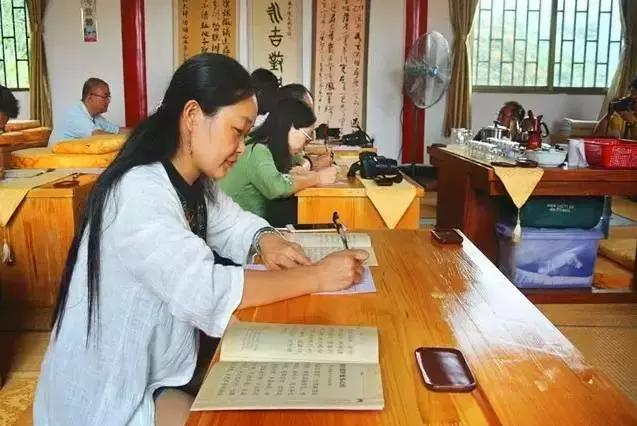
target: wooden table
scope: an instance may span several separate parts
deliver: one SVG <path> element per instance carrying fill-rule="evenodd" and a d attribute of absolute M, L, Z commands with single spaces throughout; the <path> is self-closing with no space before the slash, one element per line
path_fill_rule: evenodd
<path fill-rule="evenodd" d="M 349 179 L 332 186 L 307 188 L 297 193 L 298 210 L 297 214 L 298 222 L 302 224 L 331 223 L 333 211 L 338 211 L 342 221 L 351 229 L 387 229 L 385 223 L 375 207 L 369 199 L 365 188 L 358 179 Z M 405 175 L 405 179 L 415 186 L 417 191 L 416 196 L 397 225 L 395 229 L 420 229 L 420 207 L 421 199 L 424 195 L 424 188 Z"/>
<path fill-rule="evenodd" d="M 494 262 L 497 257 L 497 242 L 494 228 L 499 215 L 499 198 L 507 195 L 505 188 L 495 174 L 492 168 L 484 164 L 450 152 L 440 148 L 429 149 L 432 163 L 438 170 L 437 226 L 459 228 Z M 538 196 L 564 196 L 637 195 L 637 170 L 610 170 L 580 169 L 565 170 L 558 168 L 545 168 L 543 177 L 531 195 Z M 620 301 L 624 302 L 637 301 L 637 293 L 593 293 L 589 290 L 559 290 L 549 291 L 524 290 L 537 303 L 564 302 L 605 302 Z M 632 288 L 637 288 L 635 283 Z"/>
<path fill-rule="evenodd" d="M 380 266 L 372 269 L 378 293 L 346 296 L 306 296 L 266 306 L 240 311 L 237 315 L 241 320 L 267 322 L 354 325 L 373 325 L 379 328 L 380 360 L 385 402 L 384 411 L 356 412 L 330 411 L 254 411 L 192 412 L 188 422 L 188 426 L 295 425 L 345 425 L 349 426 L 392 425 L 637 425 L 637 408 L 602 374 L 584 360 L 582 354 L 520 293 L 472 243 L 466 240 L 463 246 L 441 246 L 432 241 L 427 231 L 372 231 L 371 235 Z M 422 346 L 456 347 L 463 352 L 478 383 L 478 389 L 468 394 L 434 393 L 424 387 L 414 360 L 414 350 Z"/>
<path fill-rule="evenodd" d="M 14 307 L 52 307 L 57 301 L 59 284 L 69 248 L 82 211 L 86 203 L 89 193 L 97 179 L 97 175 L 80 175 L 78 186 L 70 188 L 55 188 L 52 183 L 32 189 L 15 213 L 7 228 L 15 263 L 11 265 L 0 264 L 0 286 L 2 304 Z"/>
<path fill-rule="evenodd" d="M 48 139 L 43 141 L 36 141 L 24 142 L 16 144 L 6 145 L 0 145 L 0 168 L 9 169 L 9 164 L 10 154 L 15 151 L 29 148 L 46 147 L 48 143 Z"/>

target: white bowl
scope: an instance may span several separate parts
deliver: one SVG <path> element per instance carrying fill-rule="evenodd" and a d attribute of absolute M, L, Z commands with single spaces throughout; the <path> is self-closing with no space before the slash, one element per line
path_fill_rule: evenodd
<path fill-rule="evenodd" d="M 557 167 L 564 163 L 567 153 L 566 151 L 554 150 L 547 151 L 541 150 L 526 150 L 526 157 L 530 160 L 535 161 L 542 167 Z"/>

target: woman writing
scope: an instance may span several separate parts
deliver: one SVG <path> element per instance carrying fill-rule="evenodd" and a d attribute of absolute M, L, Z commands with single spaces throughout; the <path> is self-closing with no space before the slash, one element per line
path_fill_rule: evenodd
<path fill-rule="evenodd" d="M 347 251 L 330 256 L 312 266 L 299 248 L 278 236 L 263 219 L 242 210 L 217 188 L 214 181 L 224 176 L 244 149 L 244 138 L 254 123 L 257 109 L 249 75 L 236 61 L 220 55 L 202 54 L 189 59 L 175 72 L 159 109 L 135 129 L 114 162 L 101 174 L 91 194 L 81 223 L 70 249 L 62 280 L 52 336 L 42 367 L 34 405 L 35 425 L 124 425 L 183 424 L 193 398 L 174 388 L 187 384 L 194 372 L 198 342 L 197 328 L 212 336 L 221 336 L 234 310 L 265 304 L 318 291 L 345 288 L 360 277 L 365 252 Z M 252 246 L 261 255 L 267 268 L 280 270 L 259 272 L 215 264 L 212 249 L 238 263 L 244 263 Z"/>
<path fill-rule="evenodd" d="M 268 116 L 263 125 L 254 130 L 250 135 L 250 140 L 245 151 L 238 160 L 236 165 L 220 183 L 221 188 L 244 209 L 267 219 L 277 226 L 295 222 L 295 216 L 292 212 L 285 218 L 278 215 L 270 215 L 267 211 L 268 200 L 288 198 L 298 191 L 311 186 L 332 184 L 335 180 L 337 171 L 336 167 L 329 167 L 316 171 L 306 171 L 301 168 L 295 169 L 294 159 L 312 139 L 313 127 L 316 119 L 310 107 L 297 99 L 281 99 Z"/>

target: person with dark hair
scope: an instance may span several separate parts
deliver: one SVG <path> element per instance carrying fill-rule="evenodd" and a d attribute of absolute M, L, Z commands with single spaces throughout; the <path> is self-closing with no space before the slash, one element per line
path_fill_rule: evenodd
<path fill-rule="evenodd" d="M 297 83 L 292 83 L 282 86 L 279 90 L 279 94 L 280 98 L 290 98 L 299 100 L 305 103 L 313 110 L 314 108 L 314 99 L 312 93 L 304 85 Z"/>
<path fill-rule="evenodd" d="M 312 93 L 304 85 L 297 83 L 292 83 L 281 87 L 279 90 L 279 99 L 296 99 L 304 103 L 314 110 L 314 99 Z M 297 154 L 295 161 L 298 165 L 306 170 L 319 170 L 333 165 L 333 156 L 330 150 L 324 154 L 320 155 L 313 155 Z"/>
<path fill-rule="evenodd" d="M 506 101 L 499 110 L 496 119 L 498 125 L 507 128 L 505 129 L 510 129 L 513 120 L 517 121 L 518 126 L 524 118 L 525 114 L 525 109 L 518 101 Z M 480 141 L 484 139 L 483 131 L 481 130 L 476 133 L 473 139 Z M 509 132 L 505 134 L 509 137 Z"/>
<path fill-rule="evenodd" d="M 4 132 L 5 127 L 7 123 L 10 118 L 16 118 L 19 113 L 19 107 L 18 102 L 11 90 L 4 86 L 0 85 L 0 132 Z"/>
<path fill-rule="evenodd" d="M 254 88 L 258 106 L 258 114 L 254 126 L 257 127 L 261 125 L 271 110 L 278 100 L 278 90 L 281 83 L 274 73 L 264 68 L 258 68 L 251 73 L 251 80 Z"/>
<path fill-rule="evenodd" d="M 519 102 L 515 101 L 509 101 L 504 103 L 498 113 L 497 120 L 503 127 L 509 128 L 511 121 L 515 119 L 520 123 L 525 116 L 525 109 Z"/>
<path fill-rule="evenodd" d="M 93 77 L 86 80 L 83 86 L 81 101 L 76 103 L 67 110 L 63 115 L 60 121 L 54 125 L 52 133 L 49 140 L 49 146 L 53 146 L 60 140 L 85 138 L 92 135 L 107 134 L 128 133 L 129 129 L 123 127 L 119 127 L 104 117 L 103 114 L 107 112 L 111 99 L 110 89 L 106 81 Z"/>
<path fill-rule="evenodd" d="M 245 152 L 239 159 L 236 165 L 220 183 L 221 188 L 244 209 L 262 217 L 267 215 L 267 201 L 291 197 L 295 193 L 307 187 L 333 183 L 336 178 L 336 169 L 331 167 L 316 171 L 290 173 L 294 166 L 295 155 L 301 152 L 306 144 L 310 141 L 316 118 L 310 107 L 304 103 L 295 99 L 282 99 L 272 110 L 263 124 L 252 132 Z M 275 226 L 280 226 L 282 219 L 275 217 L 269 218 Z"/>
<path fill-rule="evenodd" d="M 136 127 L 111 165 L 100 175 L 92 191 L 69 252 L 60 287 L 52 337 L 42 365 L 34 403 L 34 423 L 44 425 L 147 425 L 184 424 L 193 398 L 176 387 L 189 383 L 195 370 L 200 329 L 209 336 L 221 337 L 234 311 L 320 291 L 343 289 L 360 279 L 365 252 L 352 250 L 335 253 L 312 265 L 300 247 L 284 239 L 262 219 L 243 210 L 218 189 L 215 181 L 226 175 L 245 148 L 244 140 L 257 113 L 249 74 L 237 61 L 219 54 L 199 54 L 187 60 L 175 71 L 160 107 Z M 213 249 L 244 265 L 252 248 L 263 260 L 269 271 L 247 271 L 240 267 L 215 265 Z"/>
<path fill-rule="evenodd" d="M 629 85 L 627 95 L 621 98 L 614 99 L 609 102 L 607 114 L 596 124 L 593 135 L 637 140 L 637 75 L 635 75 Z"/>

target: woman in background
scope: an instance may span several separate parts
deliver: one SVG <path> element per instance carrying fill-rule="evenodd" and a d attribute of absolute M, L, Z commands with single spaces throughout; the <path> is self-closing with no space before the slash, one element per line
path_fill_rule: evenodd
<path fill-rule="evenodd" d="M 306 187 L 331 184 L 335 181 L 337 170 L 333 166 L 316 171 L 293 172 L 295 155 L 301 153 L 305 145 L 312 140 L 311 136 L 316 119 L 310 107 L 304 103 L 295 99 L 282 99 L 272 110 L 263 124 L 252 132 L 245 151 L 241 156 L 234 167 L 220 183 L 221 188 L 244 209 L 265 218 L 274 226 L 283 226 L 289 223 L 296 224 L 296 210 L 288 211 L 283 214 L 267 214 L 267 200 L 291 199 L 290 206 L 295 205 L 296 199 L 291 196 Z"/>
<path fill-rule="evenodd" d="M 254 123 L 254 127 L 259 127 L 264 121 L 270 111 L 275 104 L 278 98 L 278 92 L 280 84 L 279 80 L 273 72 L 263 68 L 258 68 L 252 72 L 251 77 L 252 84 L 254 88 L 258 107 L 258 112 Z"/>

